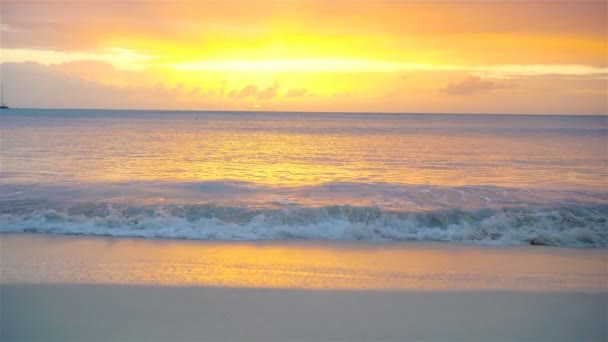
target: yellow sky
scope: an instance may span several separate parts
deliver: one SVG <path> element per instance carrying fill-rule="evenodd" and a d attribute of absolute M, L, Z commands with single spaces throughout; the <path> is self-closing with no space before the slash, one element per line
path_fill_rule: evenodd
<path fill-rule="evenodd" d="M 604 1 L 468 1 L 228 1 L 1 1 L 1 49 L 6 102 L 25 107 L 84 107 L 185 109 L 420 112 L 531 113 L 607 114 L 608 89 L 608 4 Z M 74 99 L 61 98 L 71 94 Z M 160 96 L 162 101 L 151 100 Z"/>

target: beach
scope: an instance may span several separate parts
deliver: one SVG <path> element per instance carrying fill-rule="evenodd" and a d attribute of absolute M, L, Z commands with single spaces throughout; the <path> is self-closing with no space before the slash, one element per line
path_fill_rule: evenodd
<path fill-rule="evenodd" d="M 30 341 L 608 341 L 608 1 L 311 0 L 149 1 L 0 1 L 0 342 Z"/>
<path fill-rule="evenodd" d="M 264 243 L 192 241 L 90 237 L 29 234 L 1 234 L 0 239 L 2 340 L 341 340 L 418 340 L 429 341 L 468 340 L 601 341 L 607 338 L 608 302 L 607 250 L 539 247 L 495 247 L 434 243 L 397 243 L 379 244 L 338 242 L 288 241 Z"/>
<path fill-rule="evenodd" d="M 607 340 L 608 248 L 608 196 L 605 185 L 605 156 L 606 122 L 605 117 L 309 113 L 221 112 L 11 109 L 0 117 L 2 142 L 0 189 L 0 340 L 16 340 L 131 340 L 271 340 L 324 341 L 328 340 L 491 341 L 601 341 Z"/>

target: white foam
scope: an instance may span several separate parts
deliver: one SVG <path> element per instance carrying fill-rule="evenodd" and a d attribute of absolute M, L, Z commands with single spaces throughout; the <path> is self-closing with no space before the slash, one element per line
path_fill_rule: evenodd
<path fill-rule="evenodd" d="M 565 208 L 484 210 L 476 212 L 455 210 L 416 212 L 391 212 L 369 207 L 329 206 L 319 208 L 293 207 L 277 210 L 254 210 L 241 207 L 219 207 L 211 205 L 169 206 L 151 206 L 131 207 L 102 204 L 94 204 L 60 211 L 53 209 L 37 210 L 25 213 L 5 213 L 0 216 L 0 232 L 32 232 L 41 233 L 156 238 L 242 240 L 310 239 L 323 240 L 405 240 L 459 242 L 500 245 L 515 245 L 534 244 L 560 246 L 608 247 L 608 207 L 577 207 Z"/>

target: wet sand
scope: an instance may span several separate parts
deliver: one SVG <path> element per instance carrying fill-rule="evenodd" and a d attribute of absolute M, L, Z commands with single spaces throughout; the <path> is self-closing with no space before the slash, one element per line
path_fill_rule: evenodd
<path fill-rule="evenodd" d="M 483 247 L 447 244 L 363 244 L 303 242 L 277 242 L 264 244 L 96 238 L 23 234 L 2 234 L 0 238 L 0 340 L 320 340 L 405 340 L 442 341 L 467 340 L 602 341 L 608 338 L 607 250 L 589 249 Z"/>

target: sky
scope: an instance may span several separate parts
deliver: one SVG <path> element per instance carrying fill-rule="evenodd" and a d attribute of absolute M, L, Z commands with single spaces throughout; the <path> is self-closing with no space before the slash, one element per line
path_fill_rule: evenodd
<path fill-rule="evenodd" d="M 4 102 L 12 107 L 59 108 L 303 111 L 446 113 L 608 114 L 608 1 L 360 1 L 334 0 L 268 1 L 239 0 L 209 1 L 22 1 L 0 0 L 0 31 L 1 79 L 4 89 Z"/>

